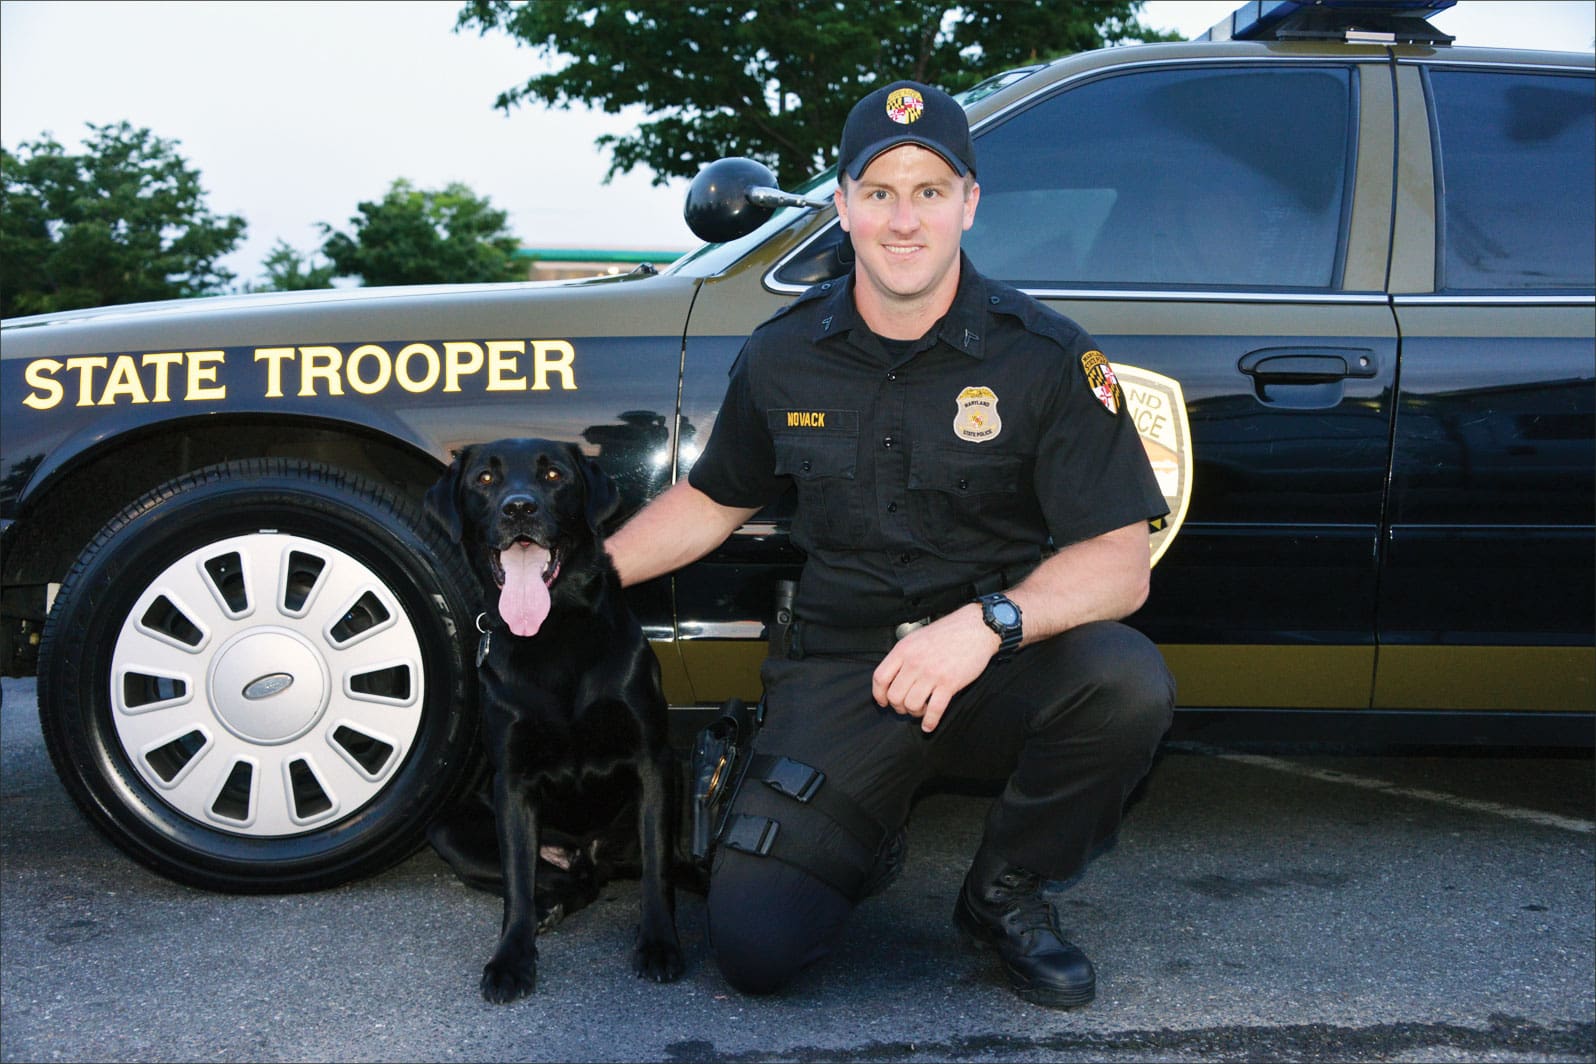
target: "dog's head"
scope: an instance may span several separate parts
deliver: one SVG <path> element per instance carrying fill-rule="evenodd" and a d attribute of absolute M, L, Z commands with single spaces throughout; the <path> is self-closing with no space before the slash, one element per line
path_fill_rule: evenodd
<path fill-rule="evenodd" d="M 524 636 L 534 635 L 549 612 L 552 592 L 563 571 L 586 570 L 601 561 L 600 528 L 620 503 L 612 478 L 574 445 L 541 439 L 503 439 L 464 447 L 426 497 L 426 509 L 461 547 L 486 596 L 497 597 L 498 613 L 513 633 Z"/>

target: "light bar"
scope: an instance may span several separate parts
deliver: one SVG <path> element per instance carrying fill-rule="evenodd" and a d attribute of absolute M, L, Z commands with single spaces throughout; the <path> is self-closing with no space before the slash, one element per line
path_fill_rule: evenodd
<path fill-rule="evenodd" d="M 1303 39 L 1329 39 L 1359 42 L 1447 44 L 1455 39 L 1429 25 L 1428 18 L 1455 5 L 1456 0 L 1299 0 L 1251 0 L 1196 38 L 1211 41 L 1242 40 L 1265 41 Z"/>

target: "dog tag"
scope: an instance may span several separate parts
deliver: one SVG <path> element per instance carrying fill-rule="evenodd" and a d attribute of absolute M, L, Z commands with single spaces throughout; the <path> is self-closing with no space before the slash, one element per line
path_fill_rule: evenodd
<path fill-rule="evenodd" d="M 491 631 L 484 631 L 481 635 L 476 655 L 476 665 L 479 669 L 482 666 L 488 655 L 490 647 Z"/>

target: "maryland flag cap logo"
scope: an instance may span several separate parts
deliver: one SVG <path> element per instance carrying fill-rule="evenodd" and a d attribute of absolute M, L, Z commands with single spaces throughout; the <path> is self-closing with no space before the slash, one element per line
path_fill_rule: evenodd
<path fill-rule="evenodd" d="M 916 88 L 904 87 L 891 92 L 886 101 L 886 114 L 894 122 L 905 125 L 915 123 L 921 116 L 926 105 L 923 96 Z"/>

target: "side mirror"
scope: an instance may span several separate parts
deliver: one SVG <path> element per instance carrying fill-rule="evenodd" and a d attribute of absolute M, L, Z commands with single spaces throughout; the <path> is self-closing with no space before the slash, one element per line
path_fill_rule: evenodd
<path fill-rule="evenodd" d="M 777 208 L 789 205 L 819 210 L 829 205 L 829 200 L 809 200 L 780 190 L 770 169 L 758 161 L 743 157 L 732 157 L 719 160 L 704 167 L 690 185 L 684 207 L 684 218 L 691 231 L 701 239 L 713 243 L 722 243 L 751 233 L 771 217 Z"/>

